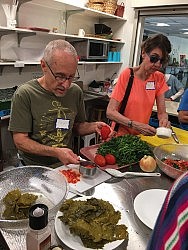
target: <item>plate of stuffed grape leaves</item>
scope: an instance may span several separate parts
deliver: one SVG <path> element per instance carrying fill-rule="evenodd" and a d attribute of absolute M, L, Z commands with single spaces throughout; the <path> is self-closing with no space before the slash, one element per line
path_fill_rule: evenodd
<path fill-rule="evenodd" d="M 76 199 L 68 199 L 64 201 L 60 209 L 56 215 L 55 222 L 55 230 L 57 235 L 62 242 L 66 245 L 72 249 L 77 250 L 85 250 L 100 249 L 105 250 L 114 249 L 125 241 L 127 245 L 128 239 L 128 229 L 126 225 L 127 223 L 125 212 L 122 208 L 117 208 L 113 203 L 113 206 L 110 202 L 92 197 L 81 197 Z"/>

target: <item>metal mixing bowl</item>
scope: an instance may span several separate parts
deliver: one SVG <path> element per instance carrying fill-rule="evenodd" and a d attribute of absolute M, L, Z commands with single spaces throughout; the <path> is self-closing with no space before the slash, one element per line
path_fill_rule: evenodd
<path fill-rule="evenodd" d="M 63 201 L 66 197 L 68 192 L 68 184 L 66 180 L 62 174 L 55 170 L 47 167 L 39 166 L 23 166 L 25 167 L 20 167 L 5 171 L 0 174 L 0 228 L 15 229 L 28 227 L 28 219 L 14 220 L 7 220 L 3 217 L 3 213 L 5 209 L 5 205 L 3 199 L 7 194 L 9 192 L 15 189 L 19 189 L 23 193 L 29 193 L 37 195 L 38 197 L 35 203 L 42 203 L 48 206 L 49 211 L 48 212 L 49 216 L 49 220 L 54 218 L 61 205 Z"/>
<path fill-rule="evenodd" d="M 79 168 L 79 172 L 81 173 L 83 177 L 90 177 L 94 175 L 95 175 L 96 171 L 97 171 L 97 167 L 93 162 L 89 161 L 81 161 L 80 164 Z"/>
<path fill-rule="evenodd" d="M 163 159 L 175 159 L 184 160 L 188 161 L 188 144 L 165 144 L 155 147 L 153 151 L 157 164 L 159 167 L 165 174 L 174 179 L 177 179 L 180 175 L 184 173 L 185 172 L 165 164 L 162 160 Z"/>

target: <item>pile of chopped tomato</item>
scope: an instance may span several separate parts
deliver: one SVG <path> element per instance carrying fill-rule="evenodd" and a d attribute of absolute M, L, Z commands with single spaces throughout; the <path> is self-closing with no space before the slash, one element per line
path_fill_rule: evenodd
<path fill-rule="evenodd" d="M 188 169 L 188 161 L 184 160 L 178 160 L 168 159 L 164 159 L 163 162 L 168 165 L 175 168 L 180 170 L 183 171 L 187 171 Z"/>
<path fill-rule="evenodd" d="M 80 173 L 78 171 L 70 169 L 66 170 L 62 169 L 64 170 L 59 170 L 61 174 L 62 173 L 64 175 L 68 182 L 68 183 L 72 183 L 74 184 L 78 182 L 79 180 L 80 182 Z"/>

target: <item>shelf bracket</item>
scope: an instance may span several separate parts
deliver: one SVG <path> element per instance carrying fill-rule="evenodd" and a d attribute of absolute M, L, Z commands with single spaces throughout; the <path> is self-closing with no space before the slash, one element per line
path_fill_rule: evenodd
<path fill-rule="evenodd" d="M 2 73 L 3 71 L 4 65 L 0 65 L 0 74 L 2 77 Z"/>
<path fill-rule="evenodd" d="M 18 39 L 18 47 L 20 47 L 20 45 L 22 38 L 32 36 L 37 34 L 34 32 L 31 33 L 17 33 Z"/>
<path fill-rule="evenodd" d="M 16 69 L 17 67 L 19 71 L 19 75 L 21 75 L 22 71 L 25 66 L 24 62 L 21 62 L 17 61 L 18 62 L 15 62 L 14 66 Z"/>

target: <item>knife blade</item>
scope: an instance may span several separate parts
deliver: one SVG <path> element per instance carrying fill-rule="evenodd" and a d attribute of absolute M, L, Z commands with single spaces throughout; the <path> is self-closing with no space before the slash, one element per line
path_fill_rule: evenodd
<path fill-rule="evenodd" d="M 171 134 L 175 142 L 179 144 L 180 143 L 178 138 L 172 127 L 171 126 L 172 133 Z"/>
<path fill-rule="evenodd" d="M 86 197 L 87 196 L 82 193 L 78 191 L 71 187 L 69 187 L 69 192 L 70 192 L 77 195 L 82 197 Z"/>

